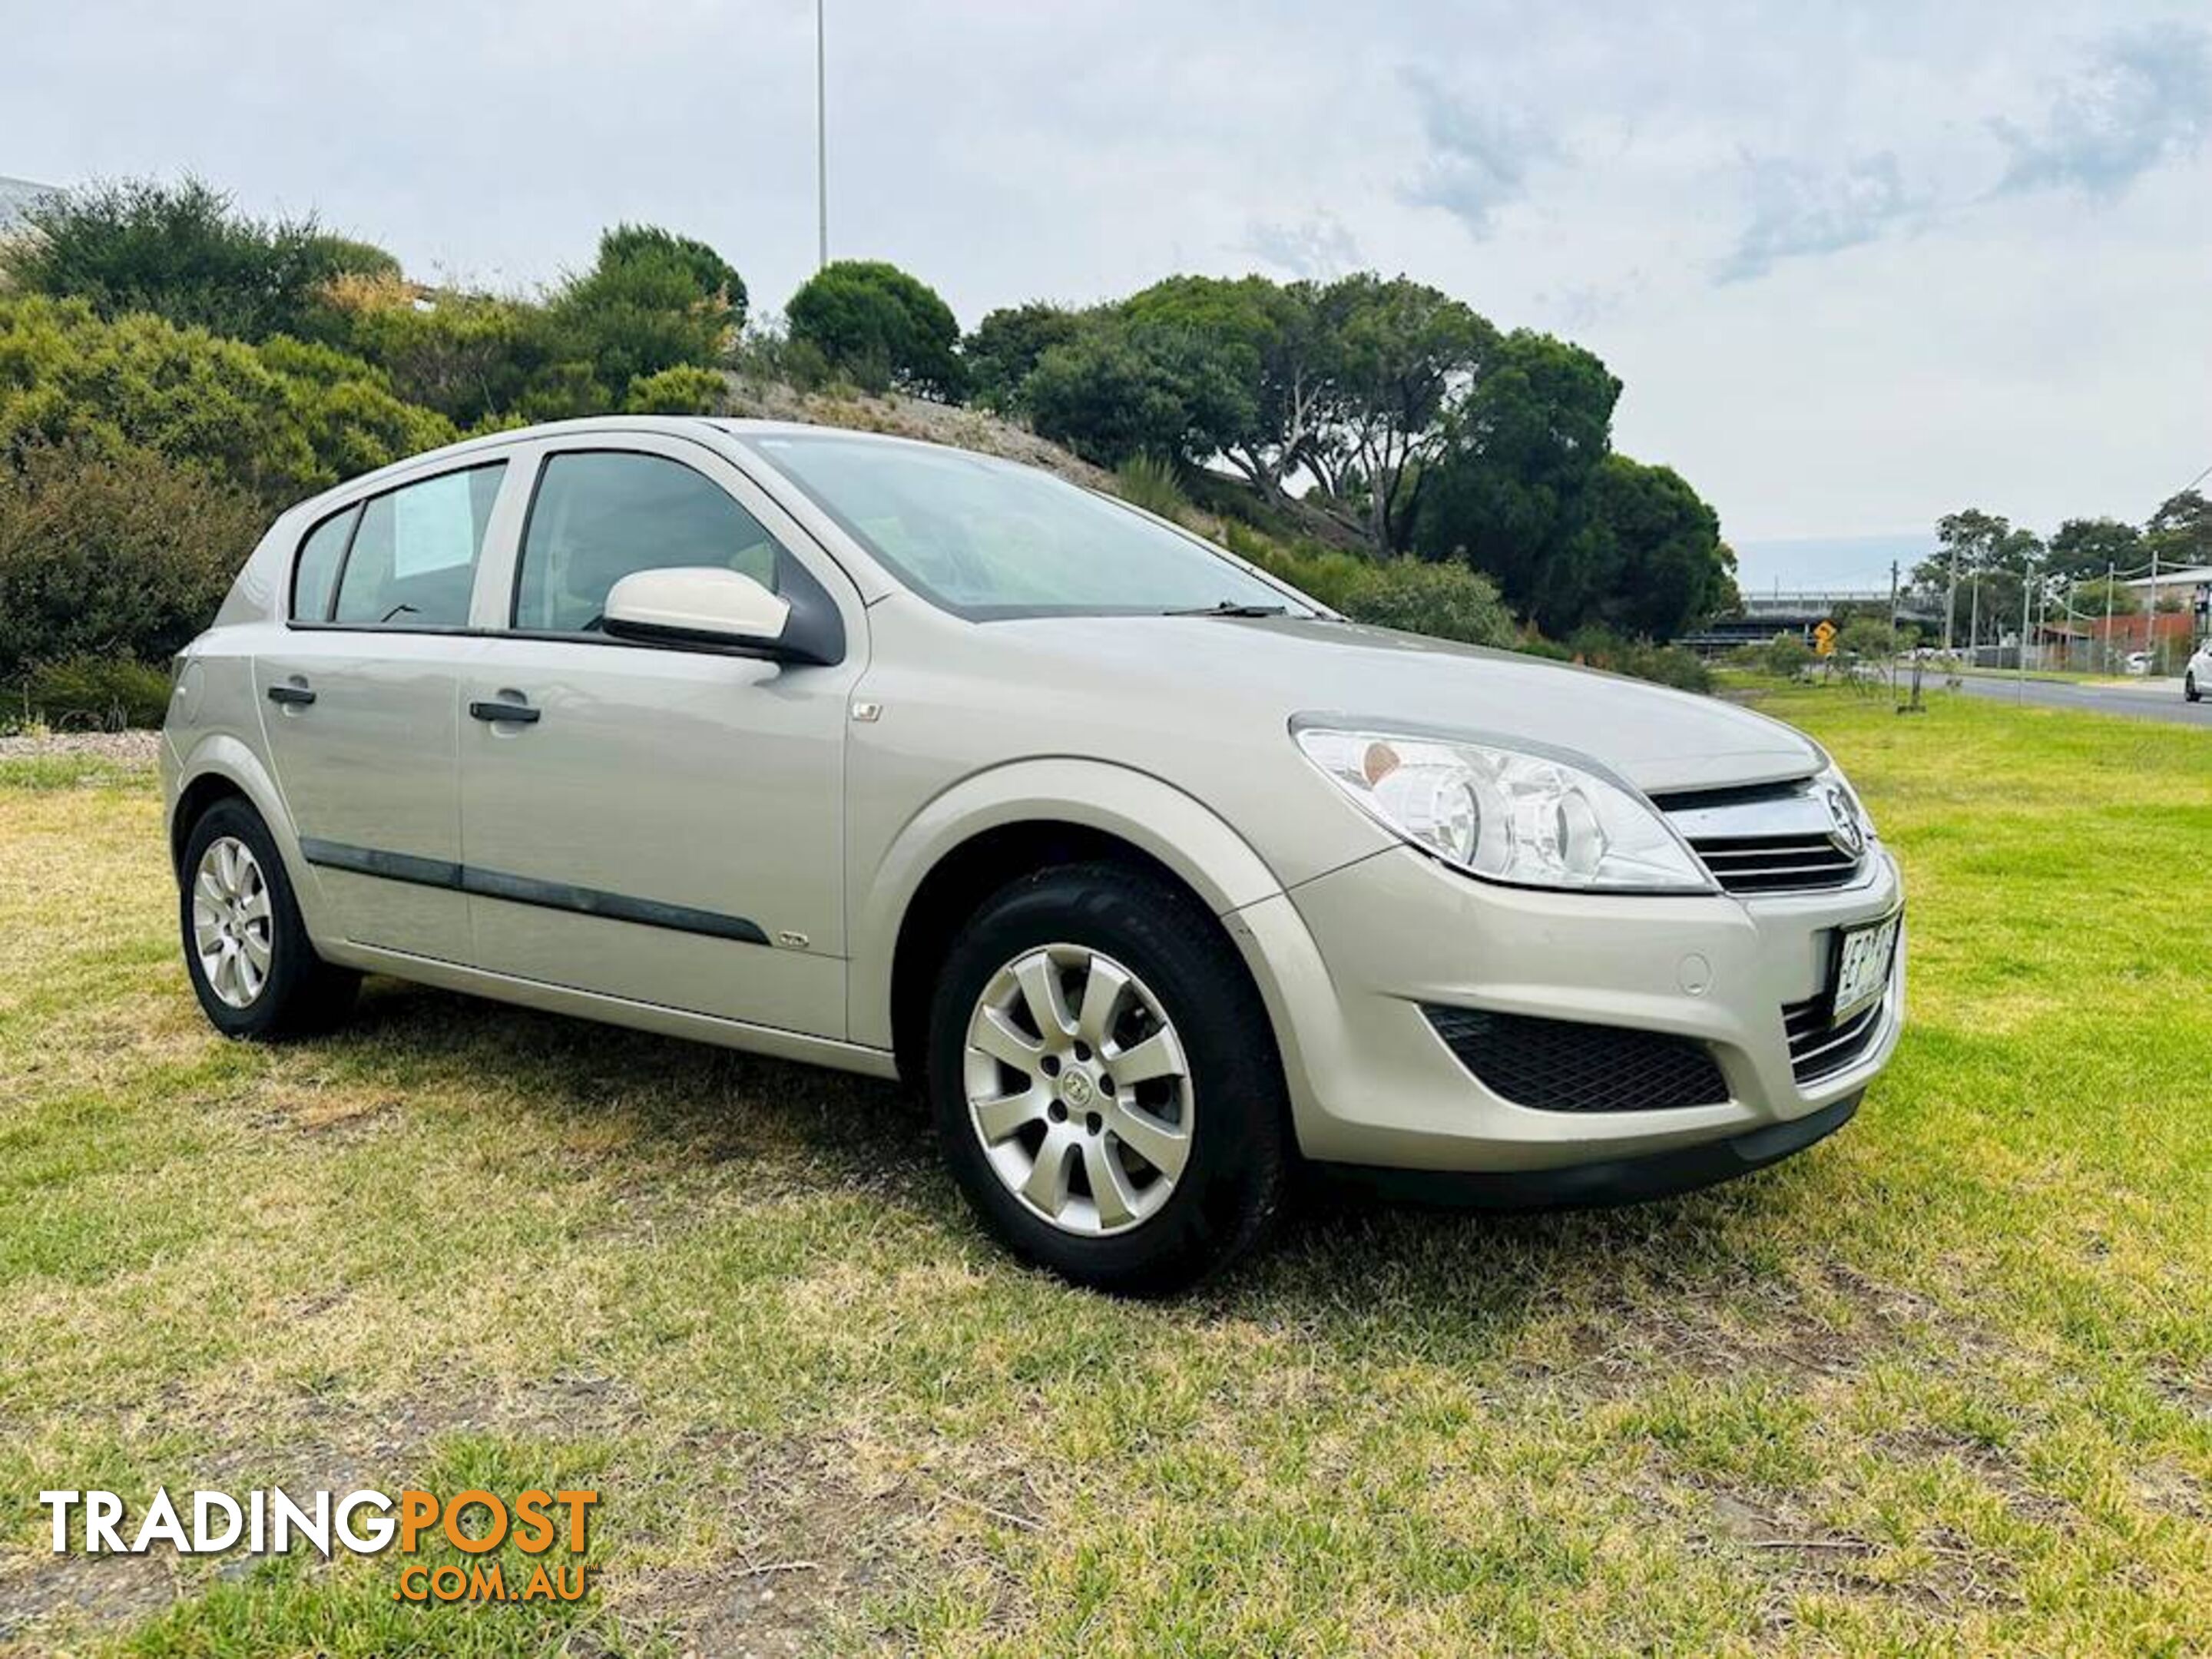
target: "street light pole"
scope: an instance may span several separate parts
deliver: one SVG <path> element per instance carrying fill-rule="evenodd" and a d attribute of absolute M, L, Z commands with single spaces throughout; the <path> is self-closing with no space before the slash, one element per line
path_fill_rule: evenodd
<path fill-rule="evenodd" d="M 818 217 L 818 270 L 828 264 L 828 197 L 826 171 L 826 0 L 817 0 L 817 207 Z"/>

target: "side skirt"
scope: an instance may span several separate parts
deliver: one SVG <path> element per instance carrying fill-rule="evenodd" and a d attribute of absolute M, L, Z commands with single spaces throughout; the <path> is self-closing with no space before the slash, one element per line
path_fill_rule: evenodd
<path fill-rule="evenodd" d="M 545 1011 L 891 1080 L 899 1076 L 893 1054 L 887 1050 L 540 981 L 383 947 L 336 943 L 317 948 L 328 958 L 347 967 Z"/>

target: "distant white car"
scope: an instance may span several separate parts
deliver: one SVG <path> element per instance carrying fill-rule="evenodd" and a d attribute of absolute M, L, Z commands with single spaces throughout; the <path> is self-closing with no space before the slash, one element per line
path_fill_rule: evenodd
<path fill-rule="evenodd" d="M 2185 666 L 2183 679 L 2184 697 L 2191 703 L 2201 701 L 2208 686 L 2212 686 L 2212 635 L 2199 642 L 2197 650 Z"/>
<path fill-rule="evenodd" d="M 2127 654 L 2123 661 L 2124 671 L 2128 676 L 2137 677 L 2148 676 L 2153 662 L 2152 653 L 2147 651 L 2137 651 Z"/>

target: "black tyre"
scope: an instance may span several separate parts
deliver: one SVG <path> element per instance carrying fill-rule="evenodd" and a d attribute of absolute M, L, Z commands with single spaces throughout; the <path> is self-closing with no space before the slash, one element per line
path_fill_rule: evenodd
<path fill-rule="evenodd" d="M 1082 1285 L 1128 1295 L 1170 1295 L 1220 1269 L 1260 1240 L 1283 1200 L 1291 1153 L 1285 1088 L 1267 1017 L 1246 969 L 1212 917 L 1177 887 L 1127 867 L 1103 863 L 1059 867 L 1016 882 L 985 902 L 952 945 L 932 1001 L 927 1059 L 928 1091 L 944 1153 L 955 1176 L 991 1231 L 1012 1249 Z"/>
<path fill-rule="evenodd" d="M 2185 676 L 2185 684 L 2184 688 L 2185 701 L 2194 703 L 2200 700 L 2202 694 L 2192 672 L 2186 672 Z"/>
<path fill-rule="evenodd" d="M 180 871 L 179 925 L 187 969 L 201 1006 L 211 1023 L 228 1037 L 273 1040 L 325 1031 L 342 1020 L 352 1004 L 359 975 L 326 963 L 313 949 L 280 854 L 264 821 L 248 803 L 234 798 L 217 802 L 192 823 Z"/>

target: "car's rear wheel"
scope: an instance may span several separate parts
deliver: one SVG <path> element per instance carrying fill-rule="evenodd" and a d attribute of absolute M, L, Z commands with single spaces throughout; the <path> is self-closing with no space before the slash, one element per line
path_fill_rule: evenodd
<path fill-rule="evenodd" d="M 954 1175 L 990 1229 L 1011 1248 L 1079 1283 L 1130 1295 L 1170 1294 L 1218 1270 L 1257 1242 L 1282 1201 L 1290 1155 L 1284 1082 L 1266 1015 L 1247 972 L 1210 915 L 1168 882 L 1119 866 L 1094 864 L 1052 869 L 1012 884 L 985 903 L 953 944 L 932 1005 L 927 1063 L 930 1096 L 941 1143 Z"/>
<path fill-rule="evenodd" d="M 216 802 L 194 823 L 186 839 L 180 881 L 180 927 L 187 969 L 198 1000 L 210 1021 L 227 1036 L 270 1040 L 327 1030 L 341 1020 L 351 1005 L 359 975 L 325 962 L 313 950 L 275 842 L 259 815 L 242 799 Z"/>
<path fill-rule="evenodd" d="M 2185 683 L 2184 689 L 2185 700 L 2190 702 L 2196 702 L 2200 700 L 2202 694 L 2192 671 L 2185 674 Z"/>

